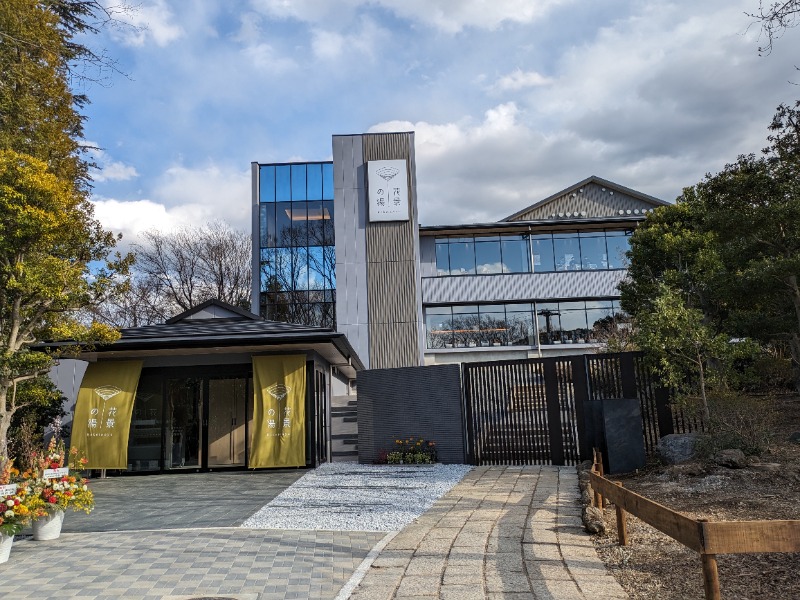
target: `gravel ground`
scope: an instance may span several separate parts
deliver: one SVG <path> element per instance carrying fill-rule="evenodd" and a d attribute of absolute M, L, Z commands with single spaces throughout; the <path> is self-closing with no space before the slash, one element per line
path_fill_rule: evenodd
<path fill-rule="evenodd" d="M 241 527 L 257 529 L 272 529 L 354 531 L 398 531 L 425 512 L 438 499 L 450 490 L 472 467 L 464 465 L 444 465 L 440 464 L 415 466 L 363 465 L 355 463 L 326 463 L 302 477 L 243 523 Z"/>

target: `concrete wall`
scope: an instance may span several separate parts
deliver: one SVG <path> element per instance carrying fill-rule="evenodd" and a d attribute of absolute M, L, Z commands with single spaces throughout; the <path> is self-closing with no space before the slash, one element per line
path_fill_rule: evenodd
<path fill-rule="evenodd" d="M 413 436 L 436 441 L 440 463 L 463 464 L 466 460 L 464 445 L 465 441 L 461 394 L 461 371 L 458 365 L 435 366 L 369 370 L 358 373 L 358 433 L 359 462 L 368 464 L 377 460 L 382 450 L 391 451 L 396 439 Z"/>

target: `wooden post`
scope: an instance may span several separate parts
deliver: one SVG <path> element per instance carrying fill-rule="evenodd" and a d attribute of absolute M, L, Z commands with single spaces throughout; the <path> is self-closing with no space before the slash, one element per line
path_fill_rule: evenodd
<path fill-rule="evenodd" d="M 620 546 L 628 546 L 627 524 L 626 519 L 626 512 L 618 505 L 616 505 L 616 516 L 618 535 L 618 542 Z M 622 482 L 615 482 L 616 486 L 623 487 Z"/>
<path fill-rule="evenodd" d="M 703 547 L 701 551 L 705 597 L 706 600 L 721 600 L 721 595 L 718 572 L 716 554 L 705 554 L 706 526 L 708 519 L 698 519 Z"/>
<path fill-rule="evenodd" d="M 702 554 L 703 576 L 704 580 L 705 600 L 721 600 L 721 596 L 718 573 L 716 555 L 710 554 Z"/>
<path fill-rule="evenodd" d="M 595 457 L 596 471 L 601 477 L 604 476 L 604 471 L 602 454 L 600 450 L 596 448 L 595 451 Z M 603 510 L 605 506 L 605 503 L 602 495 L 598 493 L 596 496 L 597 507 Z"/>
<path fill-rule="evenodd" d="M 593 451 L 594 457 L 593 471 L 594 471 L 598 474 L 602 474 L 602 460 L 599 451 L 596 447 Z M 602 511 L 603 509 L 603 499 L 601 494 L 597 490 L 593 488 L 594 496 L 594 506 Z"/>

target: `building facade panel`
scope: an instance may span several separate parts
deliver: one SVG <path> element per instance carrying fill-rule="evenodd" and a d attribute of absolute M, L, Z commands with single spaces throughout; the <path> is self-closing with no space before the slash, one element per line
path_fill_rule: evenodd
<path fill-rule="evenodd" d="M 597 183 L 591 182 L 577 189 L 573 189 L 551 201 L 541 203 L 525 213 L 515 216 L 513 220 L 518 221 L 536 220 L 552 218 L 557 218 L 561 215 L 571 215 L 589 218 L 628 214 L 638 214 L 643 210 L 648 210 L 654 208 L 653 203 L 642 200 L 622 191 Z"/>
<path fill-rule="evenodd" d="M 409 220 L 367 223 L 366 231 L 367 273 L 368 277 L 367 296 L 370 323 L 369 354 L 370 368 L 418 365 L 422 363 L 420 335 L 422 328 L 421 310 L 419 304 L 418 227 L 416 211 L 415 190 L 413 186 L 415 167 L 411 150 L 413 146 L 413 133 L 392 133 L 388 134 L 367 134 L 363 135 L 364 162 L 375 160 L 405 160 L 407 167 L 406 175 L 409 192 Z"/>
<path fill-rule="evenodd" d="M 517 301 L 575 298 L 602 298 L 619 296 L 618 285 L 625 275 L 625 270 L 593 271 L 496 275 L 483 275 L 452 277 L 430 277 L 422 279 L 423 304 Z"/>
<path fill-rule="evenodd" d="M 367 281 L 366 246 L 366 210 L 363 180 L 358 177 L 358 173 L 363 171 L 363 150 L 360 136 L 334 136 L 332 141 L 334 162 L 334 208 L 337 216 L 336 221 L 337 324 L 337 329 L 346 334 L 359 356 L 369 365 L 368 336 L 364 335 L 366 331 L 369 317 L 366 294 Z"/>

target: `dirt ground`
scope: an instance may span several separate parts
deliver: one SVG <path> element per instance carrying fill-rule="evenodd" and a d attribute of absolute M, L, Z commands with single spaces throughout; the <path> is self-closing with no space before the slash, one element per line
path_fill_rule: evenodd
<path fill-rule="evenodd" d="M 638 474 L 611 478 L 624 481 L 625 487 L 690 517 L 714 520 L 800 520 L 800 445 L 787 442 L 789 434 L 800 430 L 800 397 L 784 397 L 776 400 L 780 416 L 773 446 L 759 457 L 752 457 L 750 465 L 743 469 L 731 469 L 711 464 L 695 463 L 668 467 L 653 465 Z M 614 507 L 605 509 L 606 534 L 595 536 L 596 548 L 610 571 L 633 599 L 688 600 L 704 598 L 700 555 L 633 517 L 628 517 L 629 546 L 618 547 Z M 723 600 L 800 599 L 800 554 L 765 554 L 719 555 L 718 562 L 721 591 Z"/>

